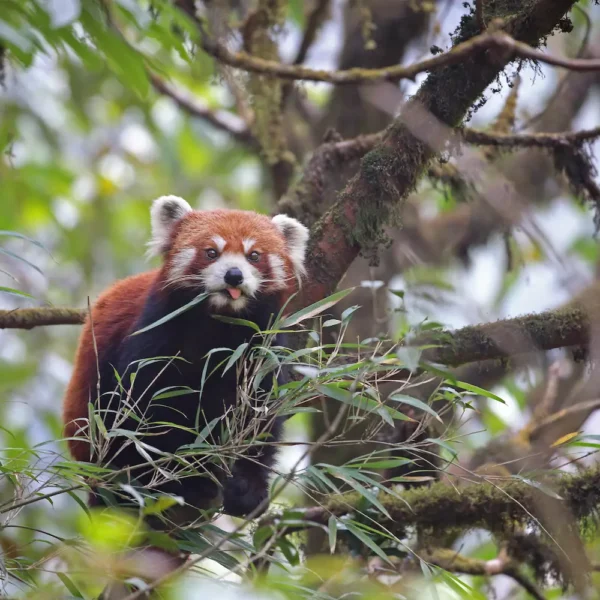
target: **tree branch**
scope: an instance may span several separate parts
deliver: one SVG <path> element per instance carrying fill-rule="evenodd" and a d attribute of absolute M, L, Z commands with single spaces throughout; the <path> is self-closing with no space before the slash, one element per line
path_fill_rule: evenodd
<path fill-rule="evenodd" d="M 306 305 L 331 294 L 359 252 L 370 258 L 375 258 L 378 246 L 389 241 L 383 233 L 384 227 L 397 223 L 403 201 L 412 190 L 434 154 L 433 149 L 411 132 L 429 132 L 438 120 L 451 127 L 458 125 L 472 105 L 505 66 L 511 56 L 493 56 L 479 45 L 481 38 L 475 38 L 476 51 L 469 50 L 469 54 L 462 57 L 463 61 L 431 74 L 415 96 L 406 105 L 400 116 L 384 133 L 380 143 L 362 159 L 360 171 L 348 184 L 335 204 L 313 228 L 307 265 L 311 283 L 305 290 L 302 299 Z M 527 43 L 537 43 L 540 37 L 548 35 L 573 4 L 575 0 L 538 0 L 517 16 L 507 26 L 508 32 Z M 471 23 L 463 22 L 463 36 L 468 35 L 473 25 L 471 16 Z M 494 34 L 494 39 L 506 39 L 506 34 Z M 410 130 L 403 124 L 410 119 Z"/>
<path fill-rule="evenodd" d="M 234 114 L 223 110 L 214 111 L 210 109 L 196 98 L 188 97 L 181 92 L 171 87 L 155 74 L 149 72 L 148 75 L 153 86 L 158 92 L 170 98 L 183 110 L 192 116 L 203 120 L 207 122 L 217 129 L 225 132 L 237 141 L 245 145 L 249 145 L 256 149 L 257 145 L 255 140 L 246 123 L 241 118 Z"/>
<path fill-rule="evenodd" d="M 378 499 L 387 511 L 389 518 L 377 511 L 375 519 L 400 538 L 405 536 L 412 527 L 427 531 L 435 531 L 437 536 L 446 531 L 459 529 L 463 530 L 480 527 L 497 534 L 513 534 L 516 526 L 539 525 L 535 517 L 541 503 L 552 504 L 559 510 L 568 510 L 578 521 L 594 513 L 600 505 L 600 467 L 596 466 L 574 475 L 561 473 L 544 481 L 546 489 L 555 491 L 547 493 L 528 482 L 511 478 L 485 479 L 477 476 L 473 484 L 456 487 L 444 482 L 437 482 L 425 488 L 416 488 L 397 494 L 381 494 Z M 363 514 L 359 506 L 363 506 L 360 494 L 352 492 L 346 494 L 330 496 L 324 505 L 307 509 L 294 516 L 305 523 L 304 528 L 327 523 L 330 516 L 341 516 L 352 513 Z M 293 531 L 294 527 L 283 519 L 285 513 L 271 513 L 262 519 L 260 525 L 275 524 L 283 520 L 282 525 Z M 367 514 L 377 509 L 367 509 Z"/>
<path fill-rule="evenodd" d="M 500 62 L 505 63 L 516 58 L 528 59 L 576 71 L 600 71 L 600 59 L 571 59 L 550 55 L 534 49 L 505 33 L 499 32 L 490 33 L 486 32 L 457 45 L 450 51 L 408 66 L 398 65 L 377 69 L 366 69 L 354 68 L 346 70 L 332 71 L 317 70 L 298 65 L 291 65 L 264 59 L 242 52 L 234 52 L 216 40 L 204 35 L 202 43 L 203 49 L 217 60 L 231 67 L 284 79 L 331 83 L 338 85 L 373 83 L 384 81 L 396 82 L 405 79 L 414 80 L 418 74 L 428 71 L 433 71 L 461 63 L 482 51 L 495 51 Z"/>
<path fill-rule="evenodd" d="M 592 129 L 575 132 L 547 133 L 543 132 L 526 134 L 514 134 L 492 133 L 466 128 L 459 129 L 457 132 L 467 143 L 475 145 L 483 145 L 501 147 L 522 147 L 526 148 L 537 147 L 555 148 L 575 144 L 592 141 L 596 138 L 600 137 L 600 126 Z"/>
<path fill-rule="evenodd" d="M 584 309 L 574 306 L 569 306 L 560 309 L 479 325 L 469 326 L 456 330 L 429 334 L 415 341 L 411 345 L 420 345 L 439 344 L 435 347 L 424 350 L 421 357 L 425 361 L 452 366 L 483 360 L 503 358 L 552 348 L 587 345 L 590 339 L 591 321 Z"/>
<path fill-rule="evenodd" d="M 445 331 L 430 333 L 410 343 L 414 346 L 426 346 L 435 345 L 424 350 L 421 358 L 425 361 L 452 366 L 479 361 L 504 358 L 526 353 L 563 347 L 578 346 L 586 346 L 590 339 L 591 319 L 584 302 L 580 305 L 577 299 L 564 307 L 556 310 L 466 327 L 453 331 Z M 0 329 L 31 329 L 37 326 L 82 324 L 86 315 L 86 310 L 62 308 L 31 308 L 31 309 L 0 310 Z M 597 293 L 596 287 L 590 287 L 584 298 L 589 298 Z"/>
<path fill-rule="evenodd" d="M 313 7 L 308 16 L 306 26 L 302 40 L 295 58 L 293 64 L 298 65 L 302 64 L 305 60 L 309 50 L 316 38 L 320 27 L 327 18 L 332 0 L 316 0 Z"/>
<path fill-rule="evenodd" d="M 55 325 L 78 325 L 83 323 L 86 317 L 87 311 L 82 309 L 60 308 L 33 308 L 29 309 L 0 310 L 0 329 L 31 329 L 38 326 Z"/>
<path fill-rule="evenodd" d="M 474 576 L 482 576 L 487 577 L 497 575 L 505 575 L 511 578 L 537 600 L 545 600 L 543 595 L 532 582 L 522 575 L 516 563 L 506 557 L 498 557 L 487 561 L 463 556 L 452 550 L 441 548 L 418 553 L 420 558 L 447 571 Z"/>

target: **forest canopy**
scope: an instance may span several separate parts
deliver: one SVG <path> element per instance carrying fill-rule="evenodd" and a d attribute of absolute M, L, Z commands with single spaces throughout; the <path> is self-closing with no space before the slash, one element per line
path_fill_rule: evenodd
<path fill-rule="evenodd" d="M 600 133 L 600 7 L 597 1 L 550 0 L 3 0 L 0 12 L 0 492 L 0 596 L 8 598 L 172 598 L 238 597 L 259 599 L 594 598 L 600 585 L 598 379 L 600 183 L 597 156 Z M 212 507 L 190 526 L 169 519 L 184 500 L 140 487 L 127 469 L 110 469 L 94 456 L 79 462 L 70 457 L 60 412 L 82 325 L 100 293 L 115 281 L 160 266 L 160 257 L 147 258 L 153 199 L 176 194 L 197 210 L 240 209 L 293 217 L 311 230 L 302 286 L 266 329 L 240 319 L 230 325 L 249 328 L 257 347 L 241 344 L 219 360 L 238 377 L 240 398 L 258 394 L 262 381 L 285 367 L 294 377 L 267 394 L 267 412 L 287 418 L 265 512 L 238 519 Z M 108 427 L 91 400 L 87 425 L 93 446 L 120 443 L 133 449 L 160 478 L 174 460 L 187 476 L 203 461 L 232 462 L 245 444 L 267 444 L 258 434 L 248 441 L 232 426 L 219 445 L 211 442 L 211 426 L 197 431 L 194 443 L 163 454 L 130 431 Z M 134 510 L 88 508 L 86 495 L 92 485 L 108 497 L 127 497 Z M 177 407 L 179 391 L 164 389 L 152 399 Z M 288 332 L 290 347 L 275 345 L 274 334 Z"/>

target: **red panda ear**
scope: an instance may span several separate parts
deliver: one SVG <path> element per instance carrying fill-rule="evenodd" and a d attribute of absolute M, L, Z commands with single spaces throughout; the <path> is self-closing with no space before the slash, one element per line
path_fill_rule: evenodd
<path fill-rule="evenodd" d="M 151 256 L 160 254 L 167 251 L 171 233 L 174 225 L 178 221 L 192 210 L 191 206 L 182 198 L 172 195 L 160 197 L 153 202 L 151 209 L 151 219 L 152 237 L 148 245 L 149 249 L 147 253 Z"/>
<path fill-rule="evenodd" d="M 280 214 L 273 217 L 272 222 L 282 234 L 285 239 L 287 249 L 295 271 L 297 276 L 305 274 L 305 268 L 304 264 L 305 260 L 307 244 L 309 237 L 309 229 L 297 220 L 286 215 Z"/>

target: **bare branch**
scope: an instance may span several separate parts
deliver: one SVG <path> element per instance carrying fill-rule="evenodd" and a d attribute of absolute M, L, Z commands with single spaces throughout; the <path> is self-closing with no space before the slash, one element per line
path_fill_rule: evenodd
<path fill-rule="evenodd" d="M 484 145 L 500 147 L 543 147 L 552 148 L 563 147 L 569 145 L 592 141 L 600 136 L 600 126 L 592 129 L 575 132 L 547 133 L 516 134 L 490 133 L 467 128 L 464 128 L 457 131 L 467 143 L 478 145 Z"/>
<path fill-rule="evenodd" d="M 302 40 L 293 64 L 297 65 L 302 64 L 305 60 L 309 50 L 315 40 L 320 27 L 327 17 L 332 0 L 316 0 L 313 8 L 308 16 L 306 26 Z"/>
<path fill-rule="evenodd" d="M 152 73 L 148 73 L 151 83 L 158 92 L 170 98 L 183 110 L 192 116 L 203 120 L 209 123 L 217 129 L 225 132 L 242 144 L 256 147 L 255 140 L 246 122 L 238 116 L 232 113 L 222 110 L 212 110 L 195 98 L 186 95 L 182 92 L 171 87 L 156 75 Z"/>
<path fill-rule="evenodd" d="M 231 67 L 284 79 L 332 83 L 338 85 L 365 83 L 374 83 L 384 81 L 396 82 L 403 79 L 414 80 L 418 74 L 428 71 L 433 71 L 461 63 L 481 51 L 495 51 L 497 61 L 503 64 L 516 58 L 533 60 L 575 71 L 600 71 L 600 59 L 571 59 L 550 55 L 537 50 L 503 32 L 487 32 L 456 45 L 451 51 L 407 66 L 398 65 L 372 70 L 355 68 L 346 70 L 334 71 L 315 70 L 298 65 L 285 64 L 275 61 L 262 59 L 244 52 L 234 52 L 216 40 L 205 35 L 201 44 L 205 51 L 219 61 Z"/>

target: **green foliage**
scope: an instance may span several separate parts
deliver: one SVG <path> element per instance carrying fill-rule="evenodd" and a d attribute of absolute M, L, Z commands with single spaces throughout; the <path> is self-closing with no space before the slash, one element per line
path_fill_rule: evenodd
<path fill-rule="evenodd" d="M 424 348 L 403 346 L 421 333 L 442 328 L 438 306 L 472 300 L 455 267 L 418 265 L 405 270 L 401 290 L 380 289 L 396 302 L 392 335 L 356 335 L 353 326 L 365 309 L 354 288 L 342 290 L 297 312 L 283 311 L 267 332 L 242 319 L 226 319 L 233 325 L 250 328 L 261 343 L 229 351 L 215 347 L 201 381 L 212 376 L 217 365 L 245 374 L 243 391 L 252 396 L 283 365 L 297 376 L 266 399 L 269 417 L 287 416 L 290 435 L 281 449 L 289 452 L 273 477 L 271 511 L 257 523 L 221 519 L 216 508 L 207 510 L 199 521 L 170 534 L 147 527 L 147 517 L 164 522 L 183 507 L 181 499 L 136 486 L 136 479 L 97 464 L 70 461 L 58 413 L 76 346 L 77 328 L 40 328 L 28 332 L 0 331 L 0 548 L 0 594 L 16 598 L 96 598 L 109 579 L 126 579 L 137 564 L 134 551 L 146 543 L 171 553 L 190 552 L 198 562 L 193 574 L 176 579 L 160 597 L 177 599 L 241 593 L 244 585 L 262 598 L 307 599 L 359 597 L 364 600 L 486 597 L 489 577 L 460 577 L 422 559 L 422 539 L 460 549 L 472 522 L 439 536 L 441 529 L 423 531 L 390 521 L 396 506 L 406 516 L 421 502 L 447 502 L 450 495 L 441 485 L 404 492 L 403 487 L 430 482 L 437 467 L 419 461 L 440 459 L 440 469 L 452 477 L 460 451 L 476 448 L 481 440 L 511 433 L 510 408 L 525 414 L 529 387 L 512 377 L 503 383 L 507 394 L 465 381 L 447 369 L 421 361 Z M 270 174 L 261 157 L 206 121 L 195 117 L 152 86 L 153 75 L 212 110 L 224 109 L 241 118 L 248 106 L 224 91 L 223 81 L 251 88 L 257 118 L 253 125 L 270 163 L 289 161 L 283 133 L 286 123 L 268 100 L 281 102 L 282 84 L 261 75 L 250 80 L 215 68 L 215 62 L 200 50 L 198 23 L 170 0 L 69 0 L 3 0 L 0 12 L 0 46 L 6 92 L 0 100 L 0 302 L 3 309 L 42 305 L 85 307 L 113 280 L 144 270 L 144 248 L 149 236 L 148 205 L 153 198 L 170 192 L 187 198 L 197 208 L 220 206 L 271 211 Z M 160 452 L 140 436 L 145 421 L 126 400 L 126 390 L 149 361 L 133 364 L 118 390 L 125 402 L 115 428 L 107 430 L 103 413 L 90 405 L 88 421 L 90 441 L 101 451 L 112 443 L 132 444 L 156 472 L 157 481 L 176 476 L 198 476 L 208 461 L 230 466 L 245 445 L 267 443 L 235 425 L 244 408 L 229 419 L 223 444 L 215 447 L 210 436 L 218 421 L 194 427 L 195 441 L 173 453 Z M 540 244 L 511 238 L 508 245 L 519 263 L 501 280 L 494 305 L 497 309 L 510 295 L 528 266 L 548 258 Z M 263 43 L 264 56 L 274 58 L 286 30 L 305 27 L 308 3 L 294 0 L 282 4 Z M 86 495 L 92 480 L 105 494 L 129 499 L 130 511 L 87 509 Z M 557 440 L 562 452 L 598 452 L 599 436 L 575 433 Z M 360 229 L 388 238 L 380 229 L 392 205 L 379 212 L 365 201 Z M 582 235 L 570 245 L 569 252 L 589 267 L 597 262 L 598 245 Z M 445 213 L 461 206 L 463 197 L 455 190 L 423 199 Z M 554 500 L 554 491 L 528 472 L 509 482 Z M 350 491 L 353 504 L 325 518 L 310 521 L 311 505 L 346 501 Z M 468 557 L 492 561 L 505 541 L 499 537 L 474 546 Z M 277 330 L 308 337 L 308 345 L 297 350 L 272 346 Z M 529 565 L 536 576 L 554 575 L 555 564 L 541 551 Z M 370 157 L 362 166 L 374 188 L 380 190 L 386 179 Z M 169 388 L 157 391 L 151 402 L 173 403 L 190 389 Z M 574 495 L 573 508 L 588 517 L 593 488 Z M 388 432 L 426 424 L 427 432 L 398 441 Z M 323 533 L 321 552 L 315 555 L 307 529 Z M 150 326 L 157 328 L 204 298 L 200 297 Z M 379 166 L 407 167 L 392 151 Z M 126 413 L 137 418 L 138 431 L 120 428 Z M 310 428 L 317 416 L 328 429 L 322 437 Z M 307 95 L 324 101 L 330 92 L 308 88 Z M 462 420 L 479 431 L 467 436 L 458 422 Z M 526 521 L 530 529 L 541 536 L 539 522 Z M 320 450 L 330 450 L 331 461 L 316 457 Z M 308 126 L 299 119 L 293 126 L 297 134 Z M 494 498 L 518 509 L 499 493 Z M 178 357 L 154 357 L 163 363 Z M 484 491 L 471 494 L 486 501 Z M 434 517 L 448 517 L 443 508 Z"/>

